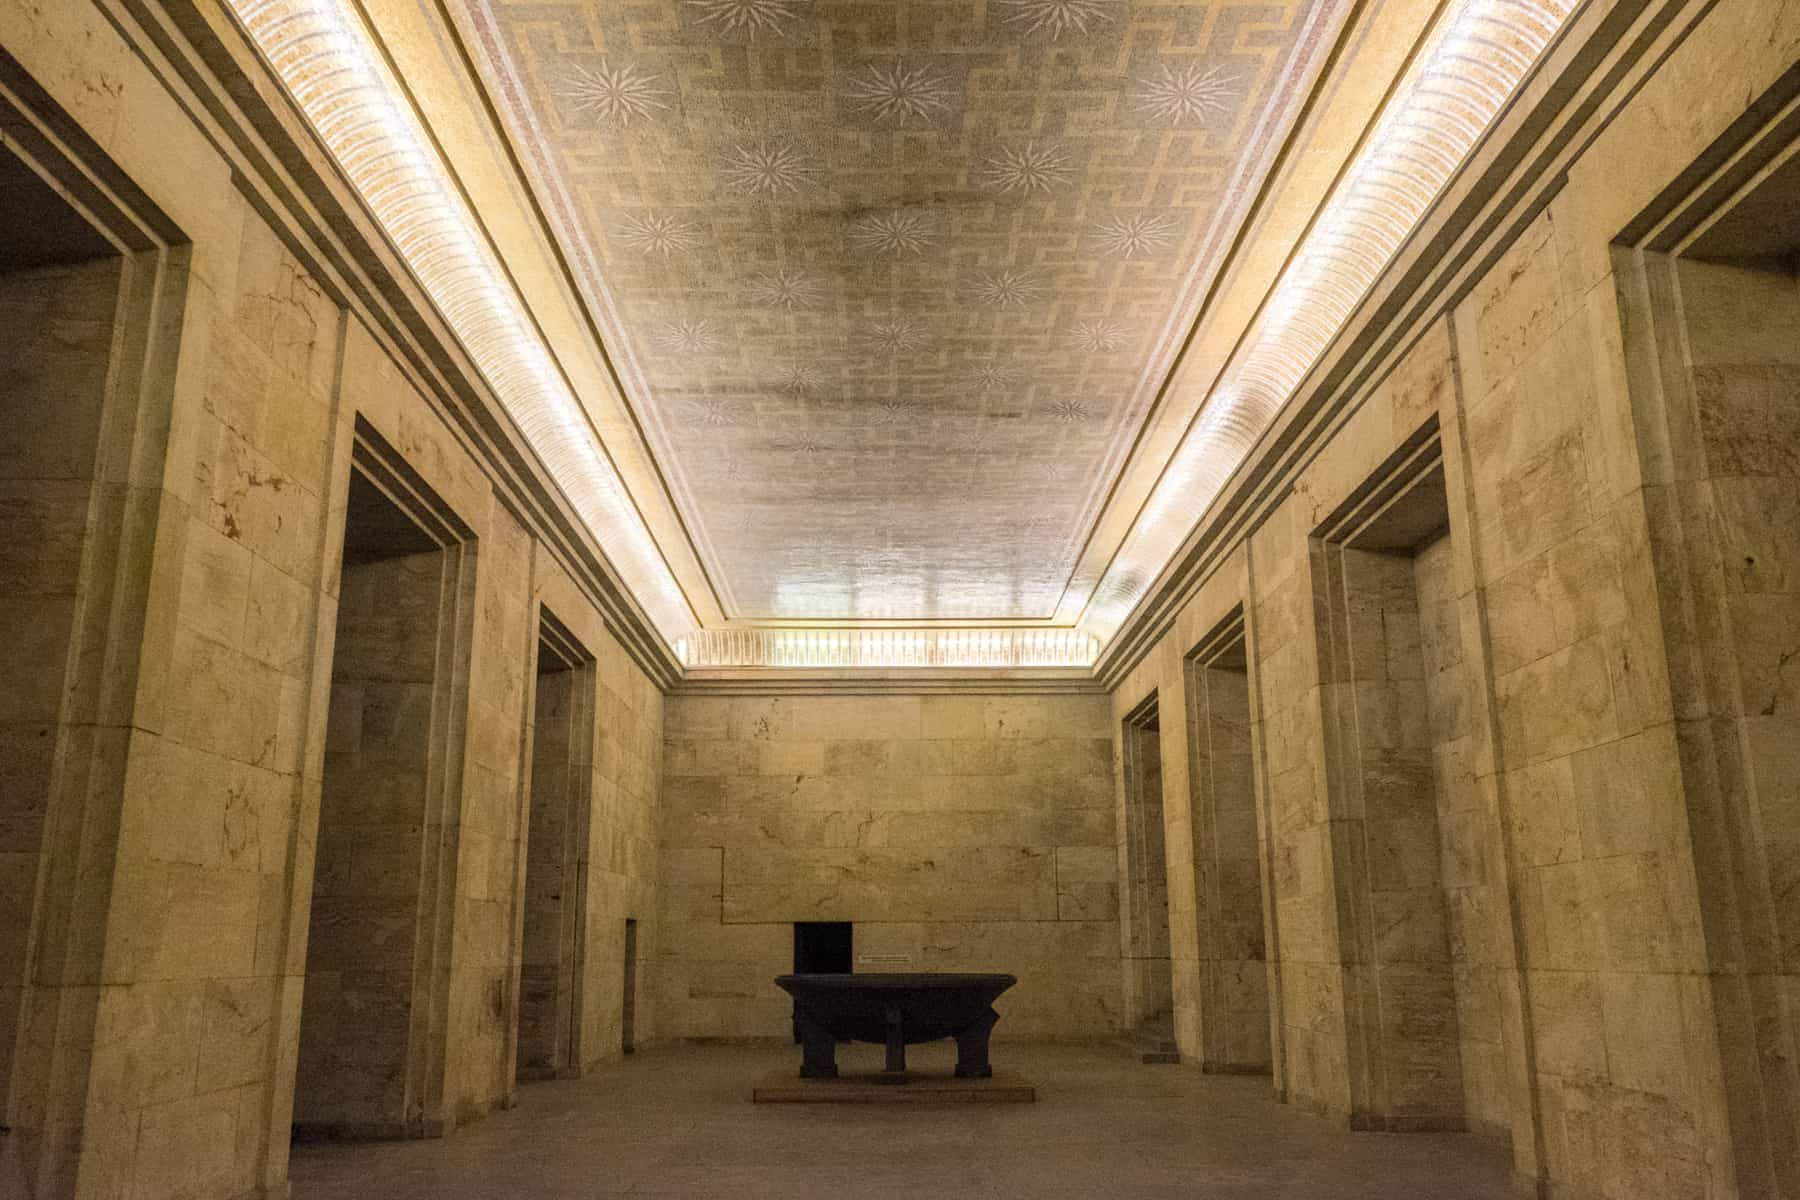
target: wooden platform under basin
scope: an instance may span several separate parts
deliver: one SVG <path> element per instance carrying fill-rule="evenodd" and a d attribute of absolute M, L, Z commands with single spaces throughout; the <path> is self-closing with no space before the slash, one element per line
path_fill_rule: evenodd
<path fill-rule="evenodd" d="M 802 1079 L 790 1070 L 768 1074 L 754 1085 L 751 1098 L 756 1103 L 916 1104 L 997 1103 L 1030 1103 L 1036 1101 L 1036 1086 L 1013 1072 L 996 1071 L 992 1077 L 979 1079 L 957 1078 L 947 1073 L 915 1073 L 900 1083 L 884 1082 L 879 1074 L 845 1074 L 833 1079 Z"/>

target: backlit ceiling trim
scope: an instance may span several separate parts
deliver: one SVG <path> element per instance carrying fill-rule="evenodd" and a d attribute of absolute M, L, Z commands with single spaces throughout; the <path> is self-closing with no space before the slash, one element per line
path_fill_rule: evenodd
<path fill-rule="evenodd" d="M 1118 631 L 1214 499 L 1299 386 L 1572 12 L 1577 0 L 1466 0 L 1444 20 L 1381 114 L 1374 131 L 1276 286 L 1247 347 L 1206 400 L 1102 580 L 1079 626 L 1103 642 Z"/>
<path fill-rule="evenodd" d="M 562 489 L 661 634 L 672 643 L 695 626 L 689 606 L 582 409 L 415 115 L 348 0 L 233 0 L 234 11 L 333 157 L 362 197 L 509 413 Z"/>
<path fill-rule="evenodd" d="M 1068 628 L 1028 629 L 947 628 L 896 630 L 850 629 L 721 630 L 697 631 L 683 638 L 676 649 L 688 668 L 764 667 L 781 668 L 966 668 L 1089 667 L 1099 647 L 1091 637 Z"/>

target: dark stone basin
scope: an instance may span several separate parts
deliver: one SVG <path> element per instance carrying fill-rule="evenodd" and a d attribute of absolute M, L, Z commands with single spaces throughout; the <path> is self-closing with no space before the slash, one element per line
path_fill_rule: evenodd
<path fill-rule="evenodd" d="M 887 1046 L 885 1079 L 900 1081 L 905 1075 L 905 1045 L 954 1037 L 958 1043 L 957 1076 L 980 1079 L 993 1075 L 988 1059 L 988 1038 L 998 1017 L 990 1005 L 1017 980 L 1010 974 L 941 973 L 785 974 L 774 981 L 795 999 L 803 1046 L 802 1078 L 836 1078 L 835 1043 L 842 1041 L 871 1042 Z"/>

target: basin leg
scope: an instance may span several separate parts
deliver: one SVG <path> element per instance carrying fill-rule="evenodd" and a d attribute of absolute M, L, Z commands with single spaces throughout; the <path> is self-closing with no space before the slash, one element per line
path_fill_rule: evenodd
<path fill-rule="evenodd" d="M 991 1032 L 1000 1017 L 991 1007 L 980 1019 L 956 1036 L 958 1051 L 958 1059 L 954 1075 L 959 1078 L 990 1078 L 993 1072 L 989 1059 L 989 1041 Z"/>
<path fill-rule="evenodd" d="M 799 1076 L 811 1079 L 834 1079 L 839 1076 L 835 1061 L 835 1048 L 836 1040 L 830 1032 L 806 1015 L 802 1014 L 797 1018 L 804 1052 Z"/>
<path fill-rule="evenodd" d="M 906 1068 L 904 1033 L 901 1012 L 896 1008 L 889 1008 L 885 1014 L 886 1034 L 886 1052 L 883 1082 L 899 1082 L 904 1079 Z"/>

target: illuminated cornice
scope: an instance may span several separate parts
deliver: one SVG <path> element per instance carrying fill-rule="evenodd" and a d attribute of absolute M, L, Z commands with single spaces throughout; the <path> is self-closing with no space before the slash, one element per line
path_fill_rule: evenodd
<path fill-rule="evenodd" d="M 779 668 L 973 668 L 1088 667 L 1094 662 L 1100 644 L 1087 635 L 1069 628 L 1012 629 L 948 628 L 944 629 L 764 629 L 695 631 L 677 643 L 677 654 L 688 668 L 770 667 Z"/>
<path fill-rule="evenodd" d="M 1256 327 L 1202 406 L 1105 573 L 1077 628 L 702 630 L 588 417 L 351 0 L 228 0 L 245 28 L 659 631 L 689 667 L 879 668 L 1085 667 L 1124 624 L 1167 562 L 1338 333 L 1571 13 L 1578 0 L 1463 0 L 1444 16 L 1262 308 Z"/>
<path fill-rule="evenodd" d="M 659 632 L 672 644 L 695 626 L 689 606 L 580 404 L 362 21 L 347 0 L 233 0 L 234 11 L 330 154 L 358 192 L 521 431 L 574 506 Z"/>
<path fill-rule="evenodd" d="M 1079 626 L 1105 643 L 1120 629 L 1204 512 L 1295 392 L 1569 16 L 1577 0 L 1466 0 L 1447 14 L 1384 108 L 1370 136 L 1275 287 L 1243 349 L 1202 406 L 1103 577 Z"/>

